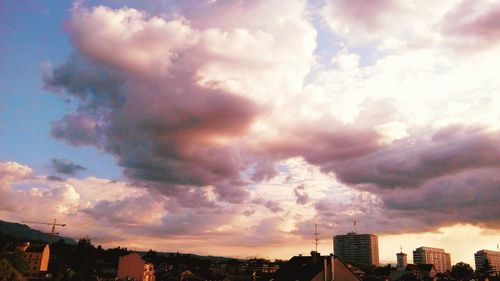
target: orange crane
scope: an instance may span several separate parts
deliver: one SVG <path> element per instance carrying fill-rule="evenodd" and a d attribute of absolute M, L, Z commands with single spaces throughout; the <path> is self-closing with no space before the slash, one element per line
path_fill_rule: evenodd
<path fill-rule="evenodd" d="M 53 219 L 53 222 L 49 223 L 45 222 L 29 221 L 23 221 L 21 222 L 32 224 L 39 224 L 50 225 L 52 226 L 50 234 L 50 244 L 52 243 L 53 239 L 54 236 L 59 234 L 59 232 L 56 232 L 56 226 L 66 227 L 66 224 L 63 224 L 57 223 L 56 219 Z"/>

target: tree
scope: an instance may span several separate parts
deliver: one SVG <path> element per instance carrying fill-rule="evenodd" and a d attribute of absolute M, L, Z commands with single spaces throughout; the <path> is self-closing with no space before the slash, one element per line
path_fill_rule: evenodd
<path fill-rule="evenodd" d="M 75 279 L 83 281 L 90 280 L 95 280 L 97 275 L 96 272 L 96 249 L 91 243 L 90 239 L 86 238 L 81 238 L 75 248 L 74 256 L 72 257 L 73 261 L 72 269 L 75 271 Z"/>
<path fill-rule="evenodd" d="M 469 280 L 472 274 L 473 274 L 473 270 L 471 266 L 469 264 L 462 262 L 460 262 L 452 266 L 451 272 L 451 276 L 459 280 Z"/>
<path fill-rule="evenodd" d="M 14 252 L 4 252 L 0 253 L 0 259 L 4 259 L 9 262 L 12 267 L 18 272 L 22 274 L 27 273 L 27 264 L 22 252 L 21 251 L 16 249 Z"/>
<path fill-rule="evenodd" d="M 476 270 L 476 274 L 483 277 L 490 276 L 494 271 L 493 272 L 493 267 L 491 266 L 489 261 L 488 258 L 485 258 L 483 262 L 483 264 L 482 268 Z"/>
<path fill-rule="evenodd" d="M 398 281 L 419 281 L 419 280 L 414 273 L 407 273 L 405 274 L 398 279 Z"/>
<path fill-rule="evenodd" d="M 25 279 L 21 273 L 17 271 L 7 259 L 0 259 L 0 281 L 24 281 Z"/>

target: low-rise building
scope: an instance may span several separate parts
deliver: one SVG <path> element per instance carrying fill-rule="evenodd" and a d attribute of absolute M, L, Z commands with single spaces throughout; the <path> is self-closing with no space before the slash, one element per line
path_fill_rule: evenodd
<path fill-rule="evenodd" d="M 301 281 L 331 281 L 335 280 L 350 281 L 360 281 L 361 279 L 340 259 L 332 254 L 328 256 L 322 256 L 318 253 L 313 251 L 310 256 L 295 256 L 291 259 L 277 271 L 274 280 L 279 281 L 288 281 L 292 280 Z"/>
<path fill-rule="evenodd" d="M 132 253 L 128 255 L 119 258 L 118 272 L 118 276 L 121 280 L 134 281 L 155 281 L 155 271 L 153 265 L 144 261 L 140 255 L 136 253 Z"/>
<path fill-rule="evenodd" d="M 436 277 L 437 273 L 434 264 L 407 264 L 404 270 L 397 269 L 390 272 L 389 279 L 393 281 L 398 280 L 406 275 L 411 275 L 415 276 L 419 280 L 432 280 Z"/>
<path fill-rule="evenodd" d="M 47 274 L 50 256 L 50 248 L 49 244 L 44 244 L 28 242 L 21 242 L 23 243 L 8 245 L 5 252 L 13 252 L 17 251 L 21 253 L 25 260 L 26 264 L 26 274 L 25 274 L 28 279 L 32 279 L 42 277 Z"/>

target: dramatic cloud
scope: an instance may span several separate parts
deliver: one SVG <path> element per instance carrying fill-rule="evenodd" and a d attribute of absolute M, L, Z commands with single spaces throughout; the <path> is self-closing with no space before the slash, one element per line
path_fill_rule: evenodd
<path fill-rule="evenodd" d="M 368 154 L 375 151 L 380 148 L 379 142 L 380 136 L 372 130 L 366 129 L 357 129 L 352 126 L 341 126 L 337 127 L 331 122 L 329 128 L 315 128 L 312 124 L 301 126 L 294 131 L 284 132 L 287 135 L 282 135 L 269 144 L 262 144 L 265 153 L 276 154 L 278 159 L 284 159 L 299 156 L 303 157 L 310 162 L 316 164 L 324 162 L 354 158 Z"/>
<path fill-rule="evenodd" d="M 77 147 L 88 144 L 112 155 L 123 169 L 126 180 L 116 183 L 94 178 L 60 180 L 56 177 L 37 177 L 27 180 L 32 171 L 18 172 L 15 164 L 4 165 L 0 180 L 0 190 L 35 202 L 40 195 L 52 202 L 62 201 L 55 210 L 74 222 L 95 226 L 88 230 L 102 241 L 127 240 L 133 235 L 144 238 L 136 246 L 163 245 L 160 239 L 171 238 L 168 248 L 188 243 L 191 250 L 202 250 L 207 243 L 230 248 L 234 254 L 244 245 L 255 247 L 285 247 L 283 240 L 308 246 L 315 223 L 326 234 L 351 232 L 354 220 L 360 221 L 359 232 L 400 233 L 431 231 L 452 225 L 465 224 L 492 229 L 500 229 L 496 205 L 500 161 L 498 53 L 494 19 L 498 10 L 495 0 L 484 6 L 471 1 L 409 2 L 386 0 L 372 1 L 327 1 L 321 11 L 313 11 L 314 5 L 305 1 L 292 1 L 283 7 L 282 1 L 217 1 L 203 2 L 190 0 L 165 4 L 161 13 L 128 8 L 113 9 L 102 6 L 91 8 L 76 5 L 66 25 L 76 52 L 59 66 L 43 65 L 45 88 L 70 101 L 69 112 L 52 124 L 52 135 Z M 83 168 L 73 163 L 54 159 L 55 171 L 72 176 Z M 332 32 L 317 33 L 324 20 Z M 114 226 L 110 234 L 98 230 L 101 225 Z M 325 37 L 331 38 L 333 45 L 316 45 Z M 327 61 L 320 61 L 324 48 L 330 51 Z M 459 53 L 465 45 L 471 52 Z"/>
<path fill-rule="evenodd" d="M 11 183 L 28 176 L 32 173 L 32 169 L 15 162 L 10 162 L 4 161 L 0 163 L 0 188 L 7 188 Z"/>
<path fill-rule="evenodd" d="M 383 188 L 404 187 L 417 187 L 429 179 L 451 174 L 455 174 L 468 169 L 476 169 L 486 167 L 500 167 L 500 136 L 498 132 L 486 132 L 480 129 L 469 129 L 457 127 L 450 127 L 437 132 L 430 138 L 412 140 L 410 139 L 402 141 L 368 156 L 352 160 L 323 165 L 323 169 L 334 171 L 343 182 L 354 184 L 373 184 Z"/>
<path fill-rule="evenodd" d="M 453 39 L 452 43 L 469 49 L 490 47 L 499 43 L 500 31 L 500 24 L 498 20 L 500 16 L 500 2 L 496 1 L 488 1 L 485 3 L 478 3 L 477 1 L 463 0 L 452 10 L 446 15 L 443 21 L 442 26 L 444 33 Z"/>
<path fill-rule="evenodd" d="M 85 171 L 87 169 L 86 168 L 77 164 L 76 164 L 69 160 L 63 159 L 52 159 L 51 161 L 52 167 L 53 165 L 54 172 L 62 174 L 70 175 L 74 175 L 81 171 Z"/>
<path fill-rule="evenodd" d="M 15 200 L 12 200 L 9 195 L 12 193 L 11 184 L 28 177 L 32 174 L 33 170 L 28 167 L 19 164 L 15 162 L 0 162 L 0 209 L 7 211 L 14 211 L 17 205 Z"/>
<path fill-rule="evenodd" d="M 445 0 L 437 2 L 389 0 L 366 1 L 328 0 L 322 12 L 324 19 L 333 32 L 338 35 L 351 45 L 359 45 L 374 44 L 378 45 L 375 51 L 400 51 L 402 47 L 417 48 L 442 47 L 453 49 L 459 49 L 471 52 L 480 51 L 498 44 L 498 20 L 500 4 L 497 0 L 482 2 L 467 0 L 456 1 L 450 0 Z"/>
<path fill-rule="evenodd" d="M 272 31 L 260 28 L 271 28 L 268 23 L 255 20 L 256 27 L 232 26 L 224 29 L 196 29 L 184 20 L 151 16 L 134 9 L 111 10 L 102 6 L 89 10 L 83 8 L 76 9 L 68 25 L 73 40 L 80 53 L 63 64 L 44 75 L 47 88 L 66 93 L 79 104 L 76 110 L 53 124 L 52 134 L 75 145 L 93 145 L 115 155 L 129 178 L 147 182 L 161 188 L 169 188 L 168 194 L 182 186 L 213 186 L 220 200 L 239 203 L 246 197 L 239 174 L 248 167 L 240 140 L 249 130 L 251 124 L 267 107 L 257 105 L 263 102 L 267 93 L 253 83 L 258 77 L 247 77 L 262 72 L 279 81 L 293 81 L 307 73 L 314 45 L 314 31 L 305 20 L 300 20 L 305 4 L 291 6 L 288 19 L 273 25 Z M 302 28 L 306 44 L 286 46 L 279 38 L 284 35 L 278 31 L 288 30 L 290 24 Z M 295 62 L 303 64 L 293 72 L 283 71 L 283 67 L 298 66 Z M 267 58 L 260 54 L 271 52 Z"/>
<path fill-rule="evenodd" d="M 444 226 L 459 223 L 477 225 L 483 227 L 498 229 L 500 228 L 500 222 L 497 215 L 500 211 L 499 207 L 497 203 L 500 198 L 499 194 L 497 190 L 500 185 L 500 168 L 490 168 L 488 169 L 479 169 L 460 173 L 456 175 L 443 177 L 429 181 L 420 188 L 411 190 L 405 190 L 399 189 L 394 192 L 382 195 L 382 199 L 386 208 L 397 213 L 404 214 L 406 218 L 410 218 L 424 223 L 423 229 L 434 229 L 440 226 Z"/>

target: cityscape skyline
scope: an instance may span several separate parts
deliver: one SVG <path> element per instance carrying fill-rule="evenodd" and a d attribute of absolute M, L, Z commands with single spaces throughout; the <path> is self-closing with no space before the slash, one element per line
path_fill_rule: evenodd
<path fill-rule="evenodd" d="M 332 236 L 333 247 L 330 252 L 326 251 L 323 253 L 333 254 L 342 259 L 342 261 L 348 264 L 360 264 L 358 258 L 351 259 L 358 255 L 362 260 L 367 259 L 371 260 L 370 265 L 384 266 L 389 264 L 393 266 L 397 266 L 401 260 L 404 264 L 419 263 L 428 263 L 425 257 L 419 257 L 419 261 L 415 261 L 415 252 L 424 250 L 441 251 L 446 250 L 436 247 L 420 246 L 415 249 L 409 260 L 407 253 L 403 251 L 403 247 L 401 244 L 394 260 L 387 259 L 381 261 L 378 257 L 380 249 L 378 245 L 378 236 L 375 234 L 366 234 L 354 232 L 355 228 L 352 231 L 345 234 L 340 234 Z M 500 249 L 497 243 L 496 250 L 486 249 L 477 250 L 474 254 L 473 262 L 469 264 L 475 270 L 479 262 L 481 267 L 484 263 L 484 259 L 489 259 L 494 269 L 498 268 L 497 264 L 500 264 Z M 320 239 L 317 227 L 315 224 L 314 240 L 311 242 L 315 244 L 315 249 L 311 248 L 310 251 L 321 254 L 322 252 L 318 249 L 326 249 L 318 246 L 325 242 L 325 239 Z M 255 255 L 253 256 L 227 256 L 230 258 L 241 258 L 245 259 L 260 258 L 273 259 L 273 257 L 262 255 Z M 39 222 L 23 222 L 30 224 L 44 224 L 49 226 L 67 226 L 64 224 L 56 224 L 56 219 L 52 222 L 43 223 Z M 344 245 L 336 253 L 335 248 L 335 237 L 343 240 L 338 243 Z M 53 227 L 51 232 L 44 232 L 50 237 L 50 241 L 55 241 L 53 237 L 57 233 Z M 294 255 L 307 256 L 307 249 L 302 252 L 297 253 Z M 141 249 L 129 249 L 133 251 L 139 251 L 146 252 L 148 249 L 145 248 Z M 448 262 L 450 268 L 454 263 L 463 262 L 464 260 L 453 262 Z M 286 256 L 274 257 L 274 259 L 286 259 Z M 450 253 L 445 253 L 449 259 Z M 403 255 L 405 257 L 400 259 L 399 255 Z M 87 235 L 84 239 L 91 239 Z M 368 238 L 368 244 L 364 242 Z M 204 253 L 207 254 L 214 255 L 214 253 Z M 353 250 L 352 247 L 360 249 Z M 149 249 L 150 250 L 158 250 L 156 249 Z M 198 253 L 190 253 L 193 254 L 200 254 Z"/>
<path fill-rule="evenodd" d="M 380 263 L 394 262 L 401 246 L 412 263 L 411 251 L 422 246 L 441 248 L 450 253 L 452 265 L 462 260 L 474 266 L 474 253 L 481 249 L 494 250 L 500 241 L 500 80 L 499 0 L 480 1 L 464 0 L 423 1 L 379 0 L 367 2 L 362 0 L 289 0 L 285 6 L 281 0 L 158 0 L 58 0 L 54 1 L 1 1 L 0 11 L 0 220 L 16 222 L 53 220 L 68 225 L 60 233 L 70 237 L 90 237 L 94 243 L 107 247 L 124 246 L 133 249 L 190 252 L 238 257 L 288 258 L 314 250 L 314 224 L 318 225 L 320 253 L 332 253 L 332 236 L 351 232 L 355 220 L 358 233 L 375 233 L 378 237 Z M 32 226 L 48 233 L 47 226 Z"/>

